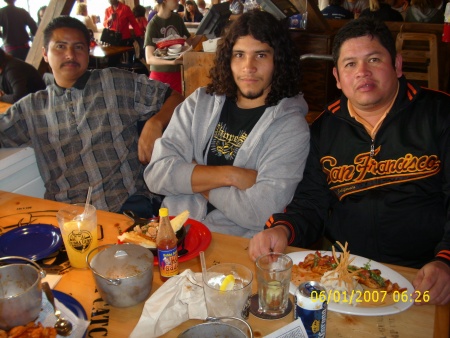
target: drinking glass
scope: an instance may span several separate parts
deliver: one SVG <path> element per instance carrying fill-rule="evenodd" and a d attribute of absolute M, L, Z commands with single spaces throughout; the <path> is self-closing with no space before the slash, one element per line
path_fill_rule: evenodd
<path fill-rule="evenodd" d="M 289 288 L 293 263 L 292 259 L 289 256 L 282 253 L 268 253 L 257 258 L 256 263 L 256 270 L 258 289 L 259 308 L 257 312 L 275 316 L 283 314 L 288 307 L 289 295 Z"/>
<path fill-rule="evenodd" d="M 87 268 L 86 256 L 90 251 L 98 246 L 97 216 L 96 209 L 93 205 L 88 204 L 84 215 L 85 208 L 85 204 L 72 204 L 58 211 L 56 215 L 58 223 L 71 266 L 75 268 Z"/>
<path fill-rule="evenodd" d="M 250 298 L 252 287 L 253 274 L 248 268 L 240 264 L 228 263 L 222 263 L 210 267 L 205 274 L 206 280 L 204 278 L 204 290 L 208 316 L 217 317 L 237 317 L 247 319 L 249 314 Z M 220 286 L 228 275 L 234 276 L 234 282 L 233 287 L 228 290 L 220 290 Z"/>

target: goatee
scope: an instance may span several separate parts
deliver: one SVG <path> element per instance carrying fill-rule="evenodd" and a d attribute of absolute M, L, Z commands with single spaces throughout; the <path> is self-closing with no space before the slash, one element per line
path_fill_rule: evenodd
<path fill-rule="evenodd" d="M 239 90 L 241 95 L 243 98 L 252 100 L 260 98 L 264 93 L 264 91 L 262 90 L 259 92 L 255 93 L 250 91 L 250 92 L 245 93 Z"/>

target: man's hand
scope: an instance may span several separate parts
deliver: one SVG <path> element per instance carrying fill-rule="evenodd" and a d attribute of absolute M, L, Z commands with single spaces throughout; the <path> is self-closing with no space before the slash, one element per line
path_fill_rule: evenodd
<path fill-rule="evenodd" d="M 250 240 L 248 253 L 250 257 L 254 262 L 260 255 L 266 254 L 270 252 L 284 252 L 284 251 L 288 245 L 288 239 L 289 233 L 288 229 L 284 226 L 278 226 L 273 228 L 262 231 L 257 234 Z"/>
<path fill-rule="evenodd" d="M 162 136 L 163 130 L 162 126 L 157 119 L 150 118 L 145 124 L 142 130 L 141 135 L 138 142 L 138 155 L 139 159 L 142 164 L 146 165 L 150 162 L 153 149 L 155 141 Z"/>
<path fill-rule="evenodd" d="M 424 302 L 422 298 L 421 302 L 416 302 L 415 305 L 429 304 L 438 305 L 444 305 L 450 303 L 450 267 L 442 261 L 434 261 L 427 264 L 420 269 L 412 283 L 417 293 L 415 293 L 414 298 L 423 295 L 424 292 L 428 291 L 430 298 L 429 302 Z"/>

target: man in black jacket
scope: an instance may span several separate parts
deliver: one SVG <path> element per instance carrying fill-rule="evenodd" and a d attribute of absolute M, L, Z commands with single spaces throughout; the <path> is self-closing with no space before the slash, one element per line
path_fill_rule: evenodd
<path fill-rule="evenodd" d="M 431 304 L 448 304 L 450 300 L 450 95 L 419 87 L 407 81 L 402 74 L 402 58 L 396 51 L 392 34 L 384 23 L 366 17 L 350 22 L 339 31 L 334 39 L 333 56 L 335 66 L 333 73 L 343 94 L 340 99 L 331 104 L 311 126 L 311 145 L 303 179 L 285 213 L 275 214 L 267 221 L 265 228 L 250 241 L 249 254 L 253 259 L 269 250 L 283 251 L 287 245 L 307 247 L 324 235 L 331 241 L 348 242 L 351 253 L 382 262 L 420 268 L 413 284 L 418 292 L 429 291 Z"/>
<path fill-rule="evenodd" d="M 11 103 L 14 103 L 23 97 L 30 93 L 33 93 L 46 87 L 42 77 L 36 69 L 31 65 L 23 61 L 5 53 L 1 48 L 0 50 L 0 101 Z"/>

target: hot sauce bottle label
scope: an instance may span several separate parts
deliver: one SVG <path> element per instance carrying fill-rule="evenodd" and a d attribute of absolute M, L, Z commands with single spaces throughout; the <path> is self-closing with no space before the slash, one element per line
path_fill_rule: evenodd
<path fill-rule="evenodd" d="M 170 277 L 174 276 L 178 274 L 178 257 L 177 248 L 175 247 L 176 248 L 165 250 L 158 250 L 158 261 L 160 269 L 161 276 L 164 277 Z"/>

